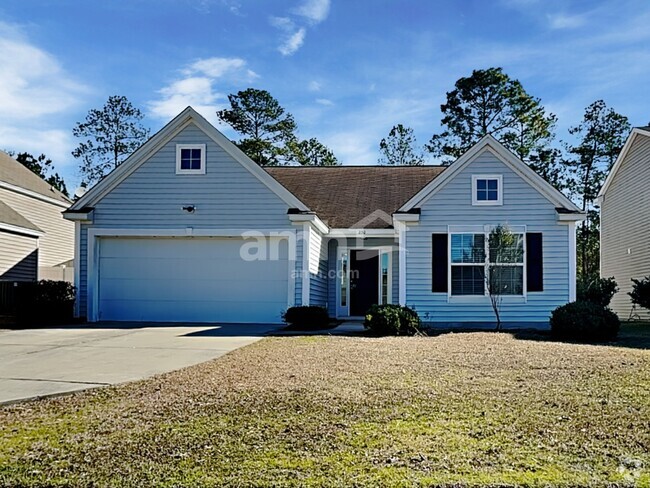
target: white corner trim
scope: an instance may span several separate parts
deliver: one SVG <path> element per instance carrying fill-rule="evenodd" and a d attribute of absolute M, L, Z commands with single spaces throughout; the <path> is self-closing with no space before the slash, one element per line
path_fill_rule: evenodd
<path fill-rule="evenodd" d="M 577 256 L 576 223 L 574 221 L 568 222 L 569 252 L 569 302 L 572 302 L 576 300 L 577 264 Z"/>
<path fill-rule="evenodd" d="M 74 222 L 75 230 L 74 244 L 73 271 L 74 275 L 73 280 L 75 288 L 75 297 L 74 316 L 78 318 L 80 315 L 80 278 L 81 274 L 80 265 L 81 231 L 81 222 L 77 221 Z"/>
<path fill-rule="evenodd" d="M 303 248 L 301 277 L 302 277 L 302 290 L 301 306 L 308 306 L 310 302 L 310 280 L 309 265 L 310 255 L 311 233 L 310 225 L 306 221 L 303 225 L 302 231 L 303 235 L 301 240 Z"/>
<path fill-rule="evenodd" d="M 599 202 L 602 196 L 603 198 L 606 192 L 623 162 L 638 136 L 643 136 L 650 137 L 650 131 L 638 128 L 634 128 L 628 137 L 628 138 L 610 171 L 598 195 Z"/>
<path fill-rule="evenodd" d="M 399 281 L 398 286 L 398 301 L 399 305 L 406 306 L 406 278 L 407 274 L 406 263 L 407 254 L 406 253 L 406 233 L 407 227 L 405 223 L 397 221 L 396 224 L 396 228 L 398 235 L 398 277 Z"/>
<path fill-rule="evenodd" d="M 478 142 L 437 177 L 428 184 L 400 208 L 398 212 L 405 212 L 422 205 L 430 198 L 441 189 L 469 164 L 485 149 L 489 151 L 514 172 L 537 190 L 554 205 L 577 211 L 579 210 L 573 202 L 547 182 L 527 165 L 492 136 L 488 134 Z"/>
<path fill-rule="evenodd" d="M 28 190 L 18 186 L 7 183 L 3 181 L 0 181 L 0 188 L 2 188 L 27 196 L 58 206 L 65 209 L 69 208 L 73 201 L 63 202 L 54 198 L 43 195 L 39 193 Z"/>
<path fill-rule="evenodd" d="M 501 174 L 472 174 L 471 180 L 472 182 L 472 194 L 471 196 L 472 206 L 503 206 L 503 178 Z M 477 195 L 478 190 L 477 185 L 478 180 L 497 180 L 497 200 L 478 200 Z"/>
<path fill-rule="evenodd" d="M 176 144 L 176 175 L 202 175 L 206 174 L 206 144 Z M 183 149 L 198 149 L 201 151 L 200 164 L 200 169 L 183 169 L 181 166 L 181 154 Z"/>

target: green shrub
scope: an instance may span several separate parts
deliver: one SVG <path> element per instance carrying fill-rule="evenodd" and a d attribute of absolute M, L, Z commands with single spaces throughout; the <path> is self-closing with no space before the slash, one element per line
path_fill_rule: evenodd
<path fill-rule="evenodd" d="M 614 278 L 596 278 L 587 280 L 583 279 L 579 280 L 577 284 L 577 301 L 589 301 L 599 305 L 602 307 L 608 307 L 614 295 L 618 291 L 618 287 Z"/>
<path fill-rule="evenodd" d="M 421 320 L 415 311 L 405 306 L 388 304 L 386 305 L 373 305 L 365 315 L 364 328 L 378 335 L 415 335 L 420 331 L 421 325 Z"/>
<path fill-rule="evenodd" d="M 552 335 L 557 338 L 584 341 L 607 341 L 615 339 L 620 327 L 620 322 L 616 314 L 609 309 L 589 301 L 577 301 L 559 307 L 553 311 L 550 322 Z"/>
<path fill-rule="evenodd" d="M 633 291 L 627 294 L 631 297 L 632 303 L 646 309 L 650 309 L 650 276 L 645 277 L 640 280 L 632 279 L 633 285 Z"/>
<path fill-rule="evenodd" d="M 44 325 L 68 323 L 73 320 L 75 297 L 75 289 L 73 285 L 64 281 L 41 280 L 37 282 L 25 282 L 19 284 L 16 294 L 16 317 L 19 324 L 28 325 Z"/>
<path fill-rule="evenodd" d="M 326 308 L 318 306 L 297 306 L 289 308 L 282 317 L 285 322 L 292 325 L 300 327 L 317 328 L 323 328 L 329 326 L 330 319 Z"/>

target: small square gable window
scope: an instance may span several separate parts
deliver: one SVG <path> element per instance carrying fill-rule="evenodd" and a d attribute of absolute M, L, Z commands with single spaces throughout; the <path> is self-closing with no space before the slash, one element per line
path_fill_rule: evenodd
<path fill-rule="evenodd" d="M 472 175 L 472 205 L 502 205 L 502 196 L 503 191 L 502 184 L 502 175 Z"/>
<path fill-rule="evenodd" d="M 205 161 L 206 144 L 176 144 L 176 174 L 206 174 Z"/>

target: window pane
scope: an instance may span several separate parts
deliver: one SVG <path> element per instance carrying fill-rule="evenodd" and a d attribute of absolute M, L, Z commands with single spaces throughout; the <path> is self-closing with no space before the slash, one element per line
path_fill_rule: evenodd
<path fill-rule="evenodd" d="M 198 159 L 192 159 L 191 162 L 191 169 L 196 170 L 200 170 L 201 168 L 201 162 L 200 158 Z"/>
<path fill-rule="evenodd" d="M 486 190 L 487 188 L 487 180 L 483 179 L 479 179 L 478 181 L 477 179 L 477 189 L 480 190 Z"/>
<path fill-rule="evenodd" d="M 453 263 L 483 263 L 485 260 L 485 251 L 484 247 L 485 243 L 485 236 L 482 234 L 452 234 L 451 239 L 451 258 Z"/>
<path fill-rule="evenodd" d="M 477 200 L 480 201 L 486 201 L 487 199 L 488 194 L 486 190 L 477 190 Z"/>
<path fill-rule="evenodd" d="M 191 169 L 191 161 L 189 157 L 183 157 L 182 155 L 181 160 L 181 169 L 188 170 L 186 169 Z"/>
<path fill-rule="evenodd" d="M 348 257 L 347 253 L 342 255 L 341 272 L 341 285 L 340 289 L 341 303 L 341 307 L 347 307 L 347 284 L 348 262 Z"/>
<path fill-rule="evenodd" d="M 490 179 L 492 180 L 488 180 L 487 184 L 489 190 L 497 190 L 498 188 L 498 180 L 494 179 Z"/>
<path fill-rule="evenodd" d="M 199 149 L 191 149 L 191 155 L 192 159 L 196 159 L 200 160 L 201 156 L 201 150 Z"/>
<path fill-rule="evenodd" d="M 523 266 L 495 266 L 490 268 L 490 274 L 491 288 L 495 290 L 497 294 L 504 295 L 523 295 Z"/>
<path fill-rule="evenodd" d="M 489 257 L 491 263 L 523 263 L 524 255 L 523 248 L 524 238 L 523 234 L 511 234 L 510 236 L 498 243 L 490 242 Z"/>
<path fill-rule="evenodd" d="M 497 201 L 498 199 L 498 191 L 496 190 L 489 190 L 487 194 L 487 200 L 492 201 Z"/>
<path fill-rule="evenodd" d="M 451 291 L 452 295 L 484 295 L 484 266 L 451 266 L 452 276 Z"/>

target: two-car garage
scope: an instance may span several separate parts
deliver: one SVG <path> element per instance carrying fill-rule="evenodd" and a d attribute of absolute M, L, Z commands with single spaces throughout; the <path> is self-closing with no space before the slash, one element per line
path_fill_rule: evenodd
<path fill-rule="evenodd" d="M 246 240 L 240 237 L 141 237 L 100 237 L 98 241 L 96 261 L 98 268 L 96 299 L 97 319 L 105 321 L 201 322 L 260 323 L 276 323 L 281 321 L 281 314 L 288 306 L 290 272 L 287 239 L 267 239 L 263 243 L 266 249 L 258 253 L 251 253 Z"/>

